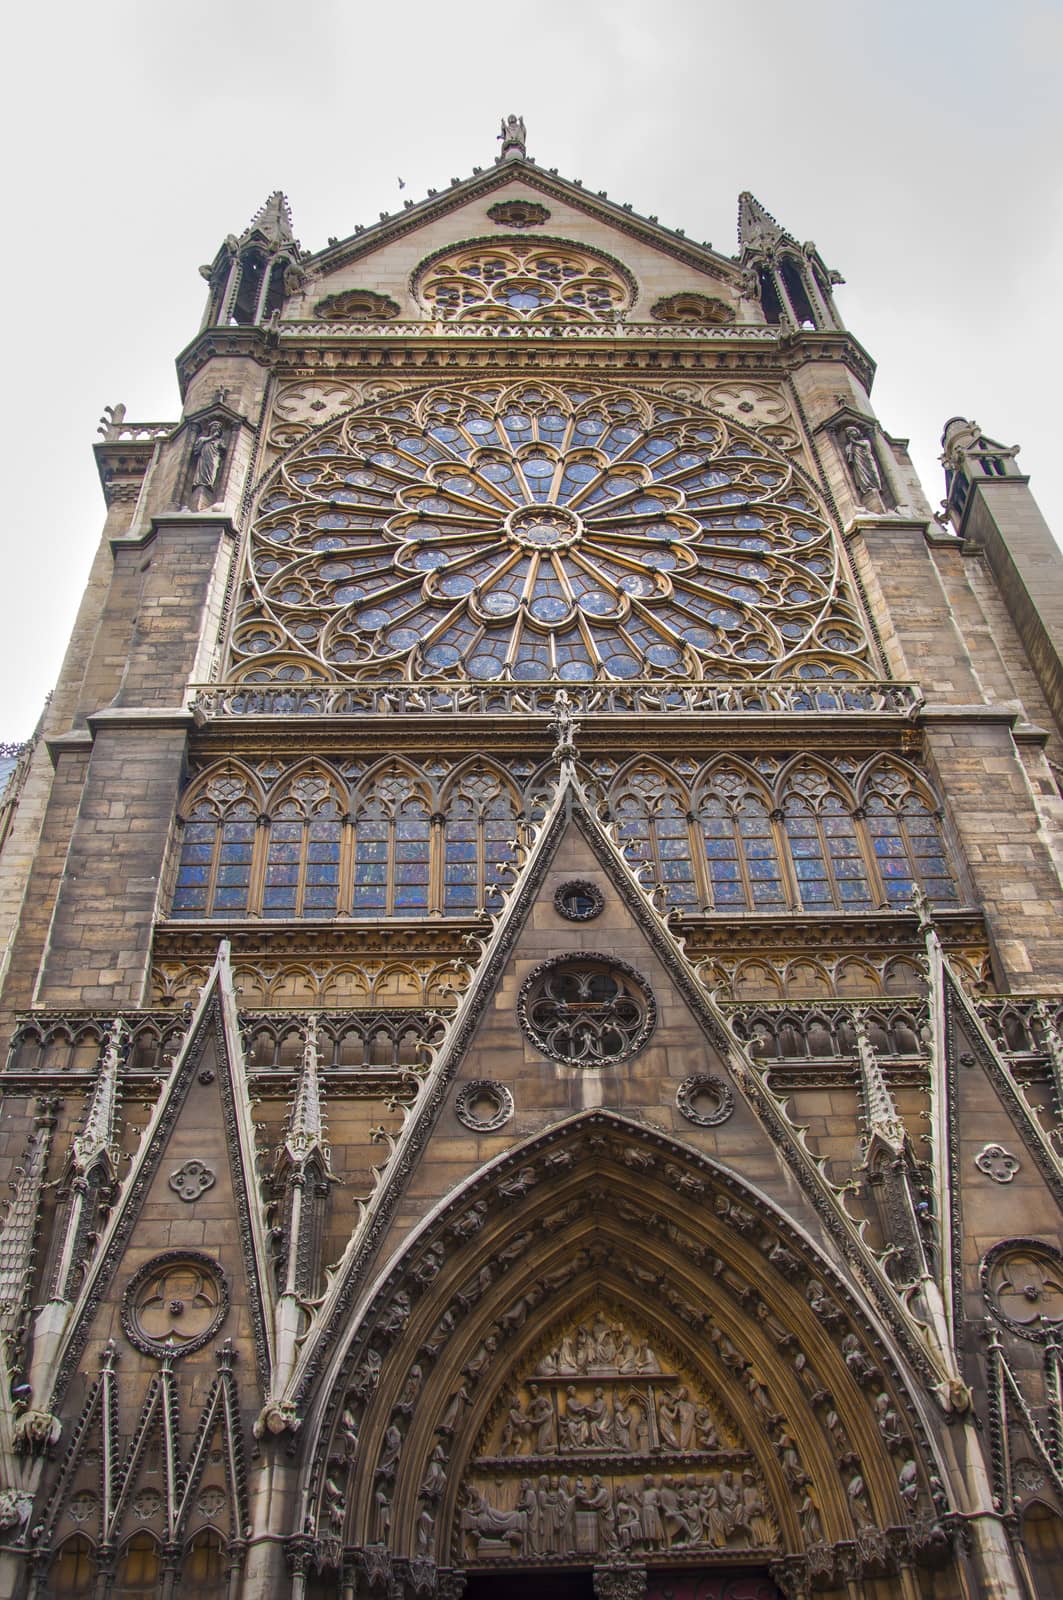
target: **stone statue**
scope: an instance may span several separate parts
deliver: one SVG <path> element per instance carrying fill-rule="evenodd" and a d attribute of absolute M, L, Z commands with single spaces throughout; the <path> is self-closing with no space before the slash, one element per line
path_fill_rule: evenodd
<path fill-rule="evenodd" d="M 217 487 L 225 446 L 222 424 L 214 419 L 199 431 L 192 447 L 193 472 L 192 485 L 193 489 L 213 490 Z"/>
<path fill-rule="evenodd" d="M 509 156 L 524 156 L 526 152 L 526 130 L 523 118 L 511 113 L 509 116 L 502 119 L 500 132 L 498 136 L 502 144 L 502 158 Z"/>
<path fill-rule="evenodd" d="M 844 454 L 859 500 L 866 505 L 874 495 L 883 503 L 883 483 L 874 450 L 869 437 L 853 424 L 844 429 Z"/>

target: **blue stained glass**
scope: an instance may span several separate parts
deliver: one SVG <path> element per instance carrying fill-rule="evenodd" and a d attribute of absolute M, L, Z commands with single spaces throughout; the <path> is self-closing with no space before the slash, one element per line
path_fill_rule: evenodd
<path fill-rule="evenodd" d="M 183 863 L 180 869 L 179 884 L 181 890 L 188 890 L 194 885 L 206 885 L 209 881 L 209 866 L 196 866 Z"/>

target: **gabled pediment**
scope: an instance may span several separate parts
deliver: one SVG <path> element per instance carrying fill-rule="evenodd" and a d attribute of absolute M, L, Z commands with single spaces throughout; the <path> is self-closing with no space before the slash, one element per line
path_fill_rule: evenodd
<path fill-rule="evenodd" d="M 287 302 L 287 319 L 312 319 L 324 298 L 358 291 L 382 293 L 398 303 L 402 320 L 424 316 L 424 305 L 411 290 L 412 275 L 424 259 L 464 244 L 481 243 L 486 247 L 529 249 L 541 238 L 613 257 L 636 280 L 636 290 L 629 314 L 637 321 L 651 320 L 655 303 L 682 294 L 701 294 L 730 308 L 737 305 L 741 277 L 737 263 L 705 243 L 696 243 L 625 206 L 524 160 L 504 162 L 410 204 L 303 260 L 308 277 L 300 295 Z"/>

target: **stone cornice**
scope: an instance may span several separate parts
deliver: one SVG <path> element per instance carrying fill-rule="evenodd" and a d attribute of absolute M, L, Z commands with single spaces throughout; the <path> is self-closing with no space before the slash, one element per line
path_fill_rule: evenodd
<path fill-rule="evenodd" d="M 194 511 L 173 511 L 153 518 L 143 533 L 112 538 L 109 542 L 113 555 L 117 556 L 122 551 L 140 551 L 154 541 L 158 536 L 174 530 L 182 535 L 195 528 L 213 528 L 223 535 L 236 538 L 237 531 L 229 515 Z"/>

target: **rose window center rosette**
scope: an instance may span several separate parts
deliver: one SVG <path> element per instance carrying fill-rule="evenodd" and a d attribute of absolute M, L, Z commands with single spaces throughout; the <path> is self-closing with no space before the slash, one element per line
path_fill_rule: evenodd
<path fill-rule="evenodd" d="M 262 497 L 232 641 L 233 677 L 251 682 L 441 678 L 497 682 L 872 676 L 864 627 L 842 581 L 836 544 L 810 485 L 783 453 L 749 430 L 687 405 L 635 393 L 526 385 L 437 390 L 338 419 L 293 450 Z"/>

